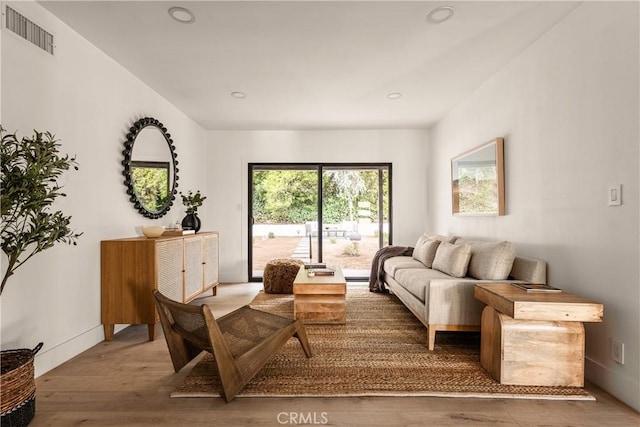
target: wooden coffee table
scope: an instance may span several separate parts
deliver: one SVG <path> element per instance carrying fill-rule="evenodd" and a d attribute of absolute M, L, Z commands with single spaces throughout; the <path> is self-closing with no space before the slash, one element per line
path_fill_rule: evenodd
<path fill-rule="evenodd" d="M 303 265 L 300 269 L 293 283 L 294 305 L 294 317 L 306 324 L 346 324 L 346 282 L 340 267 L 335 267 L 335 275 L 323 276 L 318 275 L 311 277 L 308 276 L 308 272 Z"/>
<path fill-rule="evenodd" d="M 502 384 L 519 385 L 564 386 L 584 387 L 584 351 L 585 343 L 583 322 L 602 322 L 603 305 L 578 296 L 563 292 L 558 293 L 528 292 L 509 284 L 495 284 L 475 284 L 474 296 L 486 304 L 482 314 L 481 327 L 481 366 Z"/>

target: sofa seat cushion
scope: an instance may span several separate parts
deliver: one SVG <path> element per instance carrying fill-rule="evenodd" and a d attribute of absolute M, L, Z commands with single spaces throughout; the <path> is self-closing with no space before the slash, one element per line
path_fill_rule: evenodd
<path fill-rule="evenodd" d="M 461 278 L 466 276 L 469 263 L 471 256 L 471 249 L 470 245 L 464 244 L 451 244 L 443 241 L 438 247 L 432 268 L 440 271 L 454 277 Z"/>
<path fill-rule="evenodd" d="M 401 286 L 421 301 L 425 303 L 426 294 L 426 290 L 431 280 L 438 279 L 451 279 L 451 277 L 441 271 L 423 268 L 409 268 L 405 269 L 400 269 L 396 271 L 395 279 L 398 283 Z"/>
<path fill-rule="evenodd" d="M 414 269 L 418 268 L 427 269 L 421 262 L 416 260 L 409 256 L 398 256 L 396 257 L 391 257 L 385 260 L 383 267 L 385 273 L 395 278 L 396 274 L 399 269 Z"/>
<path fill-rule="evenodd" d="M 455 244 L 468 244 L 471 248 L 471 257 L 467 272 L 468 275 L 477 279 L 486 280 L 505 280 L 509 277 L 516 255 L 516 248 L 513 243 L 506 241 L 496 242 L 478 241 L 458 239 Z"/>

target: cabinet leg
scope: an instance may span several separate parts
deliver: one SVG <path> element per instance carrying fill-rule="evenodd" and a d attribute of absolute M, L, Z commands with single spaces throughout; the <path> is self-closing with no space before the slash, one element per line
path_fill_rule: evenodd
<path fill-rule="evenodd" d="M 153 341 L 155 340 L 156 328 L 156 324 L 154 323 L 150 324 L 148 324 L 148 331 L 149 341 Z"/>
<path fill-rule="evenodd" d="M 212 290 L 212 295 L 215 296 L 217 295 L 217 285 L 213 287 Z"/>
<path fill-rule="evenodd" d="M 105 339 L 105 341 L 111 341 L 113 340 L 115 324 L 103 324 Z"/>

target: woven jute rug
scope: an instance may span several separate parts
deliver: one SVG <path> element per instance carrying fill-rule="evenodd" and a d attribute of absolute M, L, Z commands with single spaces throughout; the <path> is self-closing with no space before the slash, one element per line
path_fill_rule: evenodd
<path fill-rule="evenodd" d="M 347 296 L 347 325 L 307 325 L 306 330 L 314 356 L 307 360 L 297 339 L 291 339 L 245 387 L 237 397 L 374 396 L 420 396 L 583 400 L 596 400 L 582 388 L 499 385 L 479 364 L 480 342 L 479 333 L 437 333 L 435 351 L 429 352 L 426 347 L 426 329 L 393 295 L 370 293 L 367 287 L 360 285 L 349 285 Z M 171 393 L 171 397 L 219 397 L 221 388 L 212 355 L 206 353 L 178 387 Z M 250 305 L 254 308 L 286 316 L 293 316 L 293 296 L 268 294 L 261 292 Z"/>

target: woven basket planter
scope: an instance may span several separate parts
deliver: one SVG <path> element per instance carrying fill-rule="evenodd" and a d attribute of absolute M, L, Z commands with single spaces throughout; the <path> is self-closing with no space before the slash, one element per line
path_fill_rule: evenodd
<path fill-rule="evenodd" d="M 0 424 L 4 427 L 12 427 L 27 426 L 35 415 L 35 402 L 36 394 L 34 372 L 34 356 L 42 347 L 44 343 L 39 343 L 33 350 L 27 349 L 5 350 L 0 353 L 1 370 L 0 379 L 0 403 L 1 417 Z"/>

